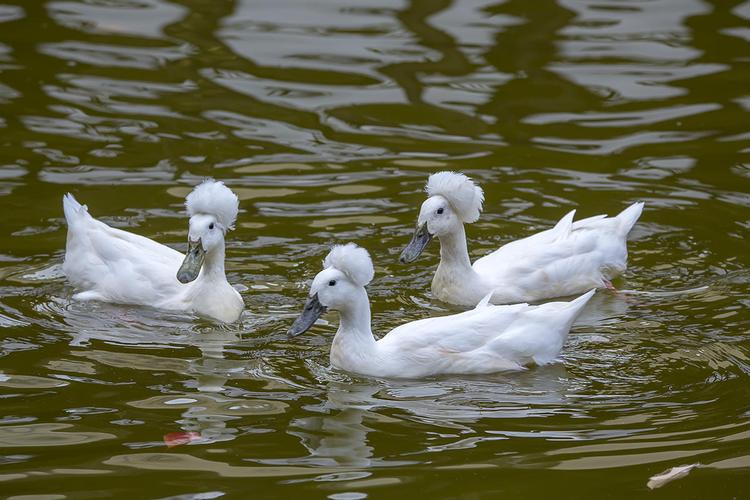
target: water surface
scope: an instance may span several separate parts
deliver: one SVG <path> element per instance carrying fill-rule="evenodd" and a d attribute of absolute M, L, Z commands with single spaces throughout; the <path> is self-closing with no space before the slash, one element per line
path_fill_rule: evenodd
<path fill-rule="evenodd" d="M 688 475 L 650 494 L 663 498 L 742 498 L 747 491 L 750 462 L 750 257 L 750 131 L 750 2 L 682 0 L 614 1 L 553 0 L 495 2 L 410 0 L 212 1 L 204 0 L 0 1 L 0 209 L 3 215 L 0 261 L 0 488 L 4 495 L 52 495 L 45 498 L 207 498 L 287 495 L 353 500 L 368 497 L 633 497 L 647 494 L 647 478 L 676 465 L 702 463 Z M 646 210 L 630 237 L 630 269 L 615 283 L 623 294 L 599 293 L 571 333 L 558 364 L 513 374 L 403 382 L 360 378 L 329 369 L 328 350 L 337 317 L 290 342 L 285 335 L 330 244 L 354 240 L 372 251 L 377 277 L 369 287 L 377 333 L 411 320 L 451 311 L 428 293 L 439 250 L 435 244 L 415 264 L 400 266 L 396 257 L 410 237 L 427 175 L 442 169 L 462 170 L 479 181 L 486 191 L 485 214 L 467 230 L 472 257 L 550 226 L 573 207 L 580 216 L 617 212 L 636 200 L 646 201 Z M 226 182 L 241 198 L 240 222 L 228 238 L 228 273 L 249 306 L 240 324 L 224 327 L 194 317 L 140 308 L 74 302 L 60 269 L 66 234 L 60 199 L 69 190 L 104 221 L 185 250 L 187 226 L 182 201 L 193 185 L 209 175 Z M 191 443 L 168 447 L 176 433 L 194 433 Z"/>

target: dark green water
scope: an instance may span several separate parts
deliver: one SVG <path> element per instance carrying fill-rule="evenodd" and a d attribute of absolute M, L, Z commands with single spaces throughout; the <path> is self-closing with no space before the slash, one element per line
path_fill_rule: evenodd
<path fill-rule="evenodd" d="M 535 498 L 747 498 L 750 481 L 750 130 L 750 2 L 681 0 L 617 1 L 405 1 L 277 0 L 265 2 L 130 0 L 0 2 L 0 395 L 0 495 L 50 495 L 43 498 L 261 498 L 275 496 L 351 499 L 392 497 Z M 484 216 L 467 230 L 475 257 L 550 225 L 574 206 L 581 216 L 615 212 L 642 199 L 647 207 L 630 238 L 631 268 L 616 284 L 625 294 L 599 293 L 570 335 L 559 364 L 516 374 L 401 382 L 355 378 L 328 368 L 328 349 L 337 318 L 292 342 L 284 337 L 330 244 L 353 240 L 371 250 L 378 270 L 370 288 L 376 332 L 446 310 L 430 298 L 429 283 L 437 261 L 437 244 L 413 265 L 399 266 L 396 256 L 411 234 L 427 174 L 442 169 L 462 170 L 482 183 L 487 197 Z M 74 303 L 60 269 L 66 235 L 60 197 L 70 190 L 104 221 L 185 249 L 187 224 L 181 198 L 206 175 L 222 179 L 240 195 L 243 213 L 227 244 L 230 281 L 241 284 L 248 311 L 239 326 L 221 328 L 205 320 L 140 308 Z M 707 465 L 659 489 L 648 491 L 647 478 L 671 467 L 697 462 Z M 164 434 L 196 431 L 199 440 L 168 449 Z"/>

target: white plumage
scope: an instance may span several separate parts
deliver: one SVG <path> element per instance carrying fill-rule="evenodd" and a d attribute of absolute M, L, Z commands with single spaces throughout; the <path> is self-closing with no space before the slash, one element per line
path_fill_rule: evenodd
<path fill-rule="evenodd" d="M 353 243 L 346 243 L 348 244 L 334 246 L 324 260 L 323 265 L 324 268 L 335 268 L 341 271 L 349 277 L 353 282 L 362 287 L 366 286 L 374 278 L 374 269 L 370 255 L 365 249 L 360 247 Z"/>
<path fill-rule="evenodd" d="M 239 199 L 233 192 L 220 181 L 216 181 L 211 179 L 207 179 L 195 188 L 186 198 L 185 204 L 187 212 L 191 216 L 198 214 L 206 214 L 213 215 L 221 226 L 226 230 L 234 229 L 234 224 L 238 214 L 239 208 Z"/>
<path fill-rule="evenodd" d="M 466 217 L 469 195 L 460 193 L 469 192 L 468 186 L 471 181 L 461 174 L 442 172 L 431 176 L 427 184 L 429 197 L 421 206 L 416 236 L 402 254 L 402 262 L 415 260 L 432 236 L 437 236 L 441 246 L 441 259 L 432 282 L 432 291 L 435 298 L 458 305 L 472 306 L 490 292 L 492 303 L 501 304 L 536 301 L 581 293 L 592 288 L 608 286 L 610 280 L 622 273 L 627 267 L 627 236 L 641 214 L 644 204 L 640 202 L 633 204 L 615 217 L 600 215 L 573 222 L 575 210 L 568 213 L 553 228 L 507 244 L 472 264 L 469 257 L 463 223 L 471 219 Z M 475 195 L 473 206 L 477 215 L 481 205 L 481 196 Z M 439 189 L 434 188 L 435 178 L 439 179 Z"/>
<path fill-rule="evenodd" d="M 77 300 L 94 300 L 116 303 L 150 306 L 163 309 L 189 312 L 231 323 L 238 319 L 245 305 L 238 292 L 227 282 L 224 271 L 224 230 L 232 225 L 237 212 L 237 197 L 220 182 L 206 181 L 188 196 L 188 209 L 191 213 L 190 228 L 191 252 L 202 257 L 193 263 L 195 274 L 190 283 L 182 284 L 176 276 L 189 260 L 187 256 L 171 248 L 139 235 L 111 227 L 93 218 L 85 205 L 80 205 L 70 193 L 63 197 L 63 206 L 68 228 L 65 259 L 63 269 L 68 279 L 79 291 L 72 297 Z"/>
<path fill-rule="evenodd" d="M 573 322 L 593 294 L 593 290 L 570 302 L 552 302 L 537 306 L 522 304 L 499 306 L 482 303 L 472 310 L 453 315 L 430 318 L 404 324 L 392 330 L 381 339 L 376 341 L 371 330 L 369 301 L 364 287 L 349 277 L 350 259 L 360 259 L 353 251 L 337 252 L 335 262 L 328 266 L 316 276 L 310 290 L 310 298 L 301 317 L 289 331 L 292 336 L 305 331 L 325 308 L 340 311 L 341 321 L 332 343 L 330 354 L 331 364 L 337 368 L 370 376 L 393 378 L 417 378 L 445 374 L 474 374 L 523 369 L 527 366 L 551 363 L 558 357 Z M 319 312 L 313 317 L 304 318 L 317 307 Z M 347 248 L 356 248 L 367 255 L 364 249 L 348 244 Z M 303 326 L 295 328 L 301 322 Z"/>
<path fill-rule="evenodd" d="M 483 190 L 464 174 L 446 171 L 433 174 L 429 177 L 425 190 L 430 197 L 438 195 L 447 199 L 456 212 L 459 218 L 466 223 L 471 223 L 477 221 L 482 210 L 482 206 L 484 199 Z"/>

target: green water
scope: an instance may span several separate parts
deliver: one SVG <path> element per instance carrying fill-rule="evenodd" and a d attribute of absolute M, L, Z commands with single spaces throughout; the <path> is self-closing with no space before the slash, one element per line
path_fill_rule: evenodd
<path fill-rule="evenodd" d="M 582 1 L 276 0 L 272 1 L 160 0 L 0 1 L 0 425 L 0 495 L 46 495 L 50 498 L 262 498 L 274 496 L 351 499 L 395 497 L 532 498 L 747 498 L 750 481 L 750 264 L 748 240 L 750 228 L 750 2 L 716 0 Z M 558 364 L 519 373 L 403 382 L 357 378 L 328 368 L 328 351 L 337 317 L 290 342 L 285 335 L 330 244 L 354 240 L 373 252 L 377 277 L 370 286 L 375 332 L 383 333 L 405 321 L 446 312 L 446 306 L 432 301 L 428 287 L 438 259 L 436 243 L 414 265 L 398 265 L 398 254 L 411 235 L 427 174 L 444 169 L 462 170 L 478 180 L 486 191 L 485 213 L 467 231 L 473 257 L 551 225 L 572 207 L 582 216 L 615 212 L 640 199 L 647 207 L 630 240 L 630 269 L 615 283 L 623 294 L 598 293 L 572 331 Z M 66 234 L 60 198 L 69 190 L 103 221 L 184 249 L 188 227 L 181 201 L 190 188 L 206 175 L 223 180 L 242 198 L 238 228 L 228 236 L 229 281 L 242 285 L 247 311 L 239 326 L 220 327 L 208 321 L 142 308 L 75 303 L 60 269 Z M 672 467 L 699 462 L 706 466 L 651 492 L 647 478 Z M 163 435 L 195 431 L 199 440 L 167 448 Z"/>

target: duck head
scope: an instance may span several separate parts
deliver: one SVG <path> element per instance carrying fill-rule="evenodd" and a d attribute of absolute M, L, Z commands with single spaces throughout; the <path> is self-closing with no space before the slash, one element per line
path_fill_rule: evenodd
<path fill-rule="evenodd" d="M 352 284 L 345 274 L 335 268 L 322 270 L 314 279 L 309 292 L 309 296 L 305 303 L 303 311 L 293 324 L 287 333 L 291 338 L 307 331 L 316 321 L 320 316 L 329 310 L 339 310 L 346 302 L 353 290 Z"/>
<path fill-rule="evenodd" d="M 422 252 L 434 237 L 438 237 L 455 231 L 457 226 L 462 224 L 447 199 L 439 195 L 428 198 L 422 205 L 419 214 L 416 228 L 411 240 L 401 253 L 400 260 L 401 263 L 410 263 L 417 259 Z"/>
<path fill-rule="evenodd" d="M 226 230 L 217 220 L 213 215 L 203 214 L 197 214 L 190 218 L 189 226 L 188 245 L 188 249 L 184 260 L 177 273 L 177 278 L 180 282 L 185 284 L 194 281 L 198 276 L 205 260 L 206 255 L 220 248 L 224 248 L 224 235 Z"/>
<path fill-rule="evenodd" d="M 187 196 L 185 206 L 190 217 L 187 254 L 177 273 L 177 279 L 182 283 L 188 283 L 194 281 L 199 275 L 207 256 L 221 253 L 221 262 L 216 263 L 216 259 L 209 259 L 209 262 L 214 262 L 214 266 L 219 265 L 223 274 L 223 261 L 224 239 L 226 232 L 233 228 L 239 209 L 239 201 L 237 196 L 221 182 L 209 179 L 199 185 Z"/>
<path fill-rule="evenodd" d="M 440 172 L 430 176 L 426 188 L 429 198 L 422 203 L 415 232 L 410 242 L 403 250 L 399 260 L 403 263 L 408 263 L 416 260 L 435 235 L 439 237 L 452 233 L 464 223 L 470 223 L 477 220 L 481 211 L 484 198 L 482 189 L 476 185 L 470 178 L 462 174 L 451 172 Z"/>
<path fill-rule="evenodd" d="M 352 298 L 364 293 L 364 288 L 371 280 L 374 274 L 374 269 L 368 252 L 355 244 L 351 243 L 344 245 L 338 245 L 334 247 L 324 261 L 324 269 L 316 275 L 310 288 L 309 295 L 302 312 L 288 331 L 289 337 L 294 337 L 303 333 L 309 329 L 322 314 L 329 310 L 340 311 L 351 305 Z"/>

